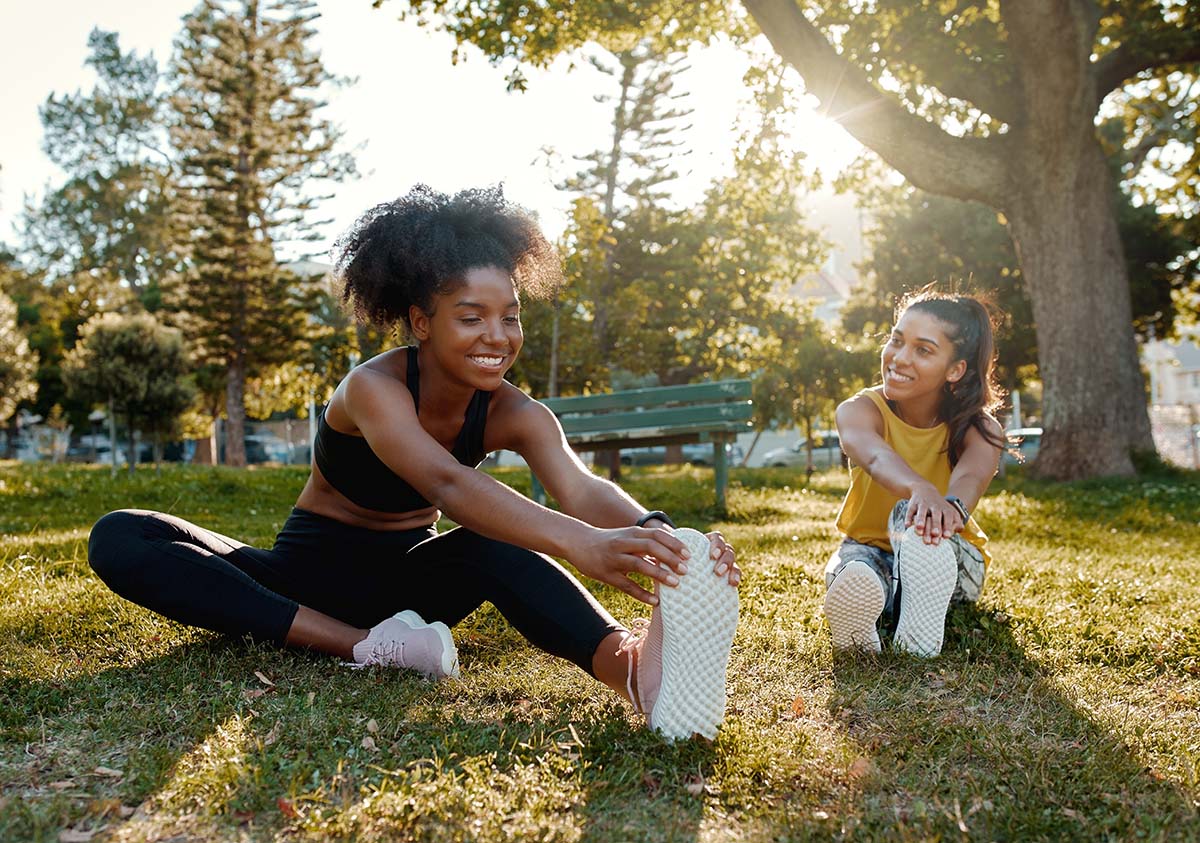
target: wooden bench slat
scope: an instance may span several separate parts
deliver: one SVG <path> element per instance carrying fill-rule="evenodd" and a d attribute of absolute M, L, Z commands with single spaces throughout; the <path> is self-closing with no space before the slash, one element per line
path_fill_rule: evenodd
<path fill-rule="evenodd" d="M 645 428 L 702 428 L 709 429 L 714 425 L 730 424 L 740 427 L 737 423 L 749 421 L 753 414 L 753 405 L 749 402 L 725 404 L 671 407 L 630 412 L 615 412 L 586 416 L 564 416 L 560 420 L 566 434 L 617 431 L 633 431 Z"/>
<path fill-rule="evenodd" d="M 660 407 L 665 404 L 688 402 L 697 403 L 716 401 L 735 401 L 749 399 L 752 393 L 752 385 L 750 380 L 730 380 L 718 382 L 647 388 L 594 395 L 543 399 L 542 403 L 561 417 L 569 414 L 594 413 L 602 411 L 630 409 L 641 406 Z"/>

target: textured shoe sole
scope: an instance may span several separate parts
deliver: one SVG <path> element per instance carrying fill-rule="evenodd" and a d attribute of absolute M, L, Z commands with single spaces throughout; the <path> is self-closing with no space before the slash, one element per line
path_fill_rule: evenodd
<path fill-rule="evenodd" d="M 943 643 L 947 609 L 957 581 L 957 563 L 952 545 L 945 541 L 935 546 L 924 544 L 920 537 L 914 534 L 904 542 L 896 558 L 897 577 L 900 583 L 900 599 L 899 618 L 893 642 L 897 649 L 922 657 L 932 657 L 940 654 Z"/>
<path fill-rule="evenodd" d="M 859 561 L 850 561 L 836 576 L 827 592 L 824 603 L 824 613 L 828 621 L 834 650 L 856 649 L 876 653 L 881 652 L 881 644 L 876 624 L 885 606 L 886 596 L 878 575 L 866 563 Z"/>
<path fill-rule="evenodd" d="M 689 738 L 696 732 L 712 740 L 724 716 L 726 697 L 726 669 L 738 618 L 738 593 L 725 577 L 713 575 L 709 539 L 700 532 L 684 528 L 674 533 L 688 548 L 691 554 L 688 573 L 682 576 L 677 587 L 663 587 L 658 590 L 663 627 L 661 687 L 648 719 L 649 726 L 670 740 Z"/>
<path fill-rule="evenodd" d="M 425 627 L 432 628 L 443 642 L 442 677 L 433 676 L 433 678 L 448 678 L 461 679 L 456 646 L 449 628 L 442 622 L 438 621 L 427 623 L 413 610 L 405 610 L 393 616 L 413 629 Z"/>

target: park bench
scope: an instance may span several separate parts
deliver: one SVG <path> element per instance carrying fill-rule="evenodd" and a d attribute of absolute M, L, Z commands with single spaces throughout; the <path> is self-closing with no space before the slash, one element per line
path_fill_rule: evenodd
<path fill-rule="evenodd" d="M 728 469 L 725 445 L 752 427 L 751 381 L 747 380 L 725 380 L 705 383 L 638 389 L 583 396 L 545 399 L 543 403 L 553 411 L 560 421 L 569 444 L 577 451 L 618 451 L 624 448 L 704 442 L 712 442 L 717 508 L 724 511 Z M 533 495 L 535 500 L 545 504 L 546 491 L 534 476 Z"/>

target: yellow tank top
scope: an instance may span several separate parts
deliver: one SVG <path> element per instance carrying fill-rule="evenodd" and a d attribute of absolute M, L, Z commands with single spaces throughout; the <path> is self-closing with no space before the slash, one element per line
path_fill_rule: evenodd
<path fill-rule="evenodd" d="M 889 407 L 880 388 L 862 390 L 858 395 L 866 395 L 878 408 L 884 420 L 883 440 L 918 474 L 933 483 L 942 495 L 947 493 L 951 472 L 950 460 L 946 449 L 949 433 L 947 425 L 943 423 L 931 428 L 916 428 L 902 421 Z M 837 528 L 849 538 L 891 552 L 888 526 L 891 510 L 899 500 L 878 483 L 860 466 L 852 464 L 850 486 L 836 521 Z M 962 532 L 962 537 L 980 551 L 987 565 L 992 558 L 986 548 L 987 537 L 972 516 Z"/>

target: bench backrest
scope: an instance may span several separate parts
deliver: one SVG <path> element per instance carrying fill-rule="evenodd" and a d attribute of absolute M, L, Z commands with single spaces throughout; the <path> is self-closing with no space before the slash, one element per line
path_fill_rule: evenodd
<path fill-rule="evenodd" d="M 597 441 L 611 436 L 615 438 L 660 436 L 683 432 L 743 431 L 749 429 L 753 411 L 750 380 L 726 380 L 705 383 L 637 389 L 585 396 L 547 399 L 543 401 L 559 418 L 566 435 L 572 442 Z"/>

